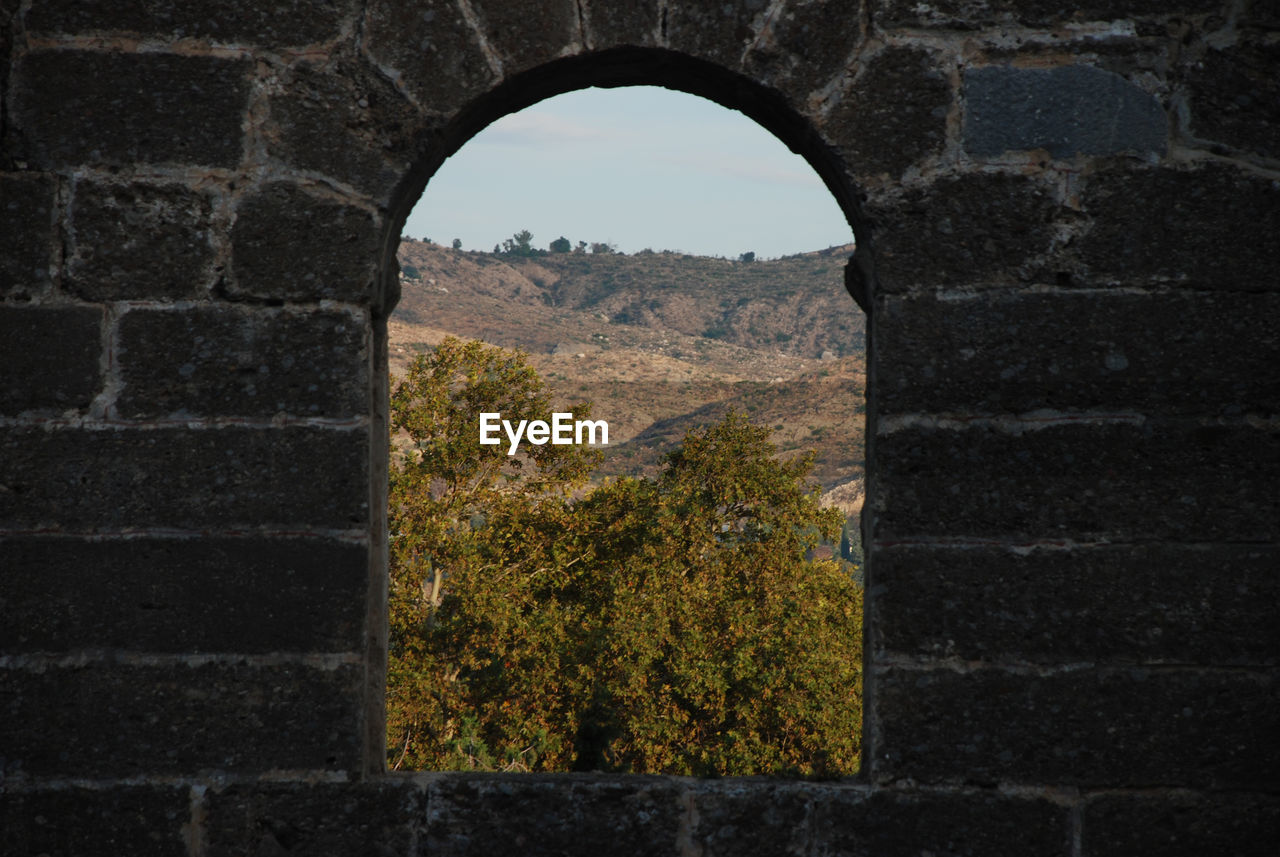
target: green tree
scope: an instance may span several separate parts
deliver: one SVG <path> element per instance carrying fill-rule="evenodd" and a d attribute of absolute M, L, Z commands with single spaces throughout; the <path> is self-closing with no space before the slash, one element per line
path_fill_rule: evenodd
<path fill-rule="evenodd" d="M 533 236 L 527 229 L 514 234 L 512 238 L 504 240 L 503 245 L 503 252 L 511 255 L 522 256 L 531 256 L 534 252 L 531 243 Z"/>
<path fill-rule="evenodd" d="M 452 249 L 457 250 L 462 250 L 462 242 L 460 238 L 454 238 L 451 243 Z"/>
<path fill-rule="evenodd" d="M 568 253 L 572 248 L 571 242 L 563 236 L 551 242 L 548 249 L 553 253 Z"/>

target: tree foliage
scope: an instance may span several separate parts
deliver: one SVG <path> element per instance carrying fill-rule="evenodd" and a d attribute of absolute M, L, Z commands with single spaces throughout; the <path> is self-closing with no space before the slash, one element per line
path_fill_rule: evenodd
<path fill-rule="evenodd" d="M 618 479 L 579 496 L 598 453 L 575 446 L 527 446 L 514 458 L 501 446 L 478 445 L 478 414 L 497 410 L 507 419 L 549 419 L 550 394 L 521 355 L 448 339 L 431 356 L 420 356 L 392 390 L 392 425 L 405 444 L 390 476 L 392 549 L 388 740 L 392 766 L 435 769 L 594 770 L 711 775 L 779 773 L 825 776 L 851 773 L 857 768 L 860 730 L 861 590 L 837 563 L 805 561 L 806 550 L 839 534 L 841 519 L 804 486 L 810 460 L 779 461 L 763 430 L 736 414 L 685 438 L 656 479 Z"/>

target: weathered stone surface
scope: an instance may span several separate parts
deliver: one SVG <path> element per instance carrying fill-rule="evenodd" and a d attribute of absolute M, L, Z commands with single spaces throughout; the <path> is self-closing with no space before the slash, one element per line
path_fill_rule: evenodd
<path fill-rule="evenodd" d="M 1275 158 L 1280 156 L 1280 77 L 1273 72 L 1280 64 L 1280 44 L 1244 42 L 1223 50 L 1210 49 L 1186 74 L 1190 111 L 1190 131 L 1196 138 L 1223 143 L 1236 149 Z"/>
<path fill-rule="evenodd" d="M 1081 857 L 1119 857 L 1137 854 L 1159 854 L 1163 857 L 1202 857 L 1209 854 L 1234 855 L 1238 857 L 1266 857 L 1275 851 L 1276 831 L 1280 829 L 1280 801 L 1273 795 L 1236 794 L 1224 795 L 1182 793 L 1167 795 L 1109 795 L 1089 800 L 1083 811 Z"/>
<path fill-rule="evenodd" d="M 7 770 L 36 777 L 68 776 L 129 778 L 144 775 L 192 775 L 209 770 L 257 774 L 273 770 L 360 770 L 359 718 L 363 667 L 345 665 L 330 669 L 291 664 L 264 666 L 235 662 L 160 666 L 101 664 L 49 666 L 36 673 L 14 668 L 0 670 L 0 745 L 5 746 Z"/>
<path fill-rule="evenodd" d="M 402 82 L 425 109 L 441 112 L 456 110 L 467 100 L 478 95 L 497 82 L 497 76 L 482 52 L 477 33 L 467 22 L 457 4 L 451 0 L 370 0 L 365 19 L 366 50 L 377 63 L 398 73 Z"/>
<path fill-rule="evenodd" d="M 869 175 L 883 174 L 896 175 L 923 158 L 940 153 L 945 139 L 947 113 L 952 100 L 951 85 L 930 54 L 917 47 L 888 48 L 870 61 L 828 119 L 827 133 L 841 142 L 842 152 L 854 173 Z"/>
<path fill-rule="evenodd" d="M 197 298 L 207 294 L 214 278 L 211 233 L 212 200 L 205 194 L 177 185 L 114 185 L 79 182 L 69 208 L 69 236 L 65 280 L 66 289 L 73 294 L 91 300 L 168 299 Z"/>
<path fill-rule="evenodd" d="M 731 780 L 696 781 L 683 800 L 689 841 L 695 845 L 689 850 L 707 857 L 732 857 L 744 854 L 797 854 L 824 853 L 822 846 L 830 846 L 831 825 L 818 823 L 818 819 L 829 820 L 833 805 L 844 808 L 839 787 L 832 784 L 804 783 L 751 778 Z"/>
<path fill-rule="evenodd" d="M 208 306 L 183 310 L 134 310 L 120 317 L 118 359 L 123 387 L 117 403 L 120 415 L 132 419 L 185 415 L 218 416 L 270 416 L 284 414 L 307 417 L 350 418 L 368 412 L 368 332 L 364 320 L 347 312 L 322 310 L 302 312 L 260 307 Z"/>
<path fill-rule="evenodd" d="M 7 789 L 0 793 L 0 826 L 4 831 L 6 852 L 15 855 L 46 855 L 50 857 L 108 857 L 127 854 L 139 857 L 184 857 L 188 854 L 183 829 L 190 817 L 189 788 L 182 786 L 115 786 L 107 789 L 71 788 L 26 792 Z"/>
<path fill-rule="evenodd" d="M 916 427 L 877 437 L 875 446 L 879 487 L 872 539 L 882 543 L 925 537 L 990 537 L 1016 540 L 1109 538 L 1114 540 L 1167 539 L 1190 542 L 1230 540 L 1268 542 L 1280 538 L 1280 500 L 1273 487 L 1280 482 L 1280 434 L 1240 423 L 1216 425 L 1147 421 L 1141 425 L 1058 423 L 1016 434 L 979 424 L 960 429 Z"/>
<path fill-rule="evenodd" d="M 1038 259 L 1054 247 L 1054 224 L 1061 211 L 1050 185 L 1043 180 L 1016 175 L 982 173 L 942 178 L 926 189 L 912 188 L 897 196 L 876 198 L 865 207 L 875 226 L 870 238 L 876 259 L 880 293 L 895 293 L 914 286 L 939 287 L 964 284 L 1003 284 L 1027 279 L 1043 265 Z"/>
<path fill-rule="evenodd" d="M 364 600 L 369 589 L 368 550 L 364 546 L 318 538 L 224 538 L 186 539 L 149 537 L 93 541 L 65 537 L 29 536 L 0 539 L 0 552 L 6 557 L 0 576 L 0 648 L 8 653 L 113 648 L 139 652 L 358 652 L 364 647 Z"/>
<path fill-rule="evenodd" d="M 1280 294 L 1228 295 L 1197 291 L 1151 293 L 1062 291 L 987 291 L 941 298 L 934 293 L 882 300 L 876 320 L 877 346 L 881 361 L 877 376 L 879 413 L 1025 413 L 1037 410 L 1137 411 L 1147 415 L 1270 415 L 1280 413 L 1280 377 L 1271 369 L 1280 364 Z"/>
<path fill-rule="evenodd" d="M 883 28 L 908 27 L 950 28 L 966 30 L 1010 24 L 1046 27 L 1085 21 L 1106 21 L 1138 15 L 1157 16 L 1175 16 L 1221 12 L 1220 0 L 1182 0 L 1178 3 L 1167 0 L 1130 0 L 1119 10 L 1114 3 L 1094 2 L 1067 4 L 1053 0 L 930 0 L 922 3 L 917 0 L 879 0 L 874 23 Z"/>
<path fill-rule="evenodd" d="M 252 854 L 377 855 L 404 855 L 418 852 L 410 849 L 423 812 L 419 793 L 411 781 L 404 779 L 375 783 L 265 783 L 212 789 L 205 794 L 205 853 L 211 857 Z"/>
<path fill-rule="evenodd" d="M 97 430 L 5 428 L 0 433 L 0 521 L 24 529 L 44 528 L 79 529 L 160 526 L 200 529 L 212 527 L 352 528 L 368 522 L 367 431 L 295 427 L 276 429 L 228 427 L 196 430 L 182 428 Z"/>
<path fill-rule="evenodd" d="M 657 0 L 634 0 L 624 4 L 610 4 L 599 7 L 584 3 L 584 20 L 588 45 L 597 50 L 620 46 L 650 46 L 658 44 L 661 25 L 661 3 Z"/>
<path fill-rule="evenodd" d="M 1156 98 L 1119 75 L 1086 65 L 1073 65 L 1049 69 L 1029 69 L 1009 67 L 989 67 L 966 70 L 964 77 L 965 112 L 964 147 L 975 156 L 994 156 L 1008 151 L 1044 149 L 1054 158 L 1070 158 L 1079 154 L 1104 155 L 1126 152 L 1163 154 L 1167 147 L 1168 118 Z"/>
<path fill-rule="evenodd" d="M 675 848 L 683 810 L 682 789 L 671 779 L 655 777 L 615 777 L 583 775 L 505 777 L 455 775 L 429 781 L 424 847 L 434 857 L 500 854 L 513 849 L 524 855 L 592 854 L 631 855 L 667 855 Z"/>
<path fill-rule="evenodd" d="M 1079 242 L 1079 255 L 1093 278 L 1133 284 L 1149 281 L 1178 281 L 1204 288 L 1251 291 L 1280 290 L 1277 245 L 1258 236 L 1280 234 L 1280 183 L 1240 171 L 1226 164 L 1203 164 L 1194 169 L 1161 168 L 1132 169 L 1117 165 L 1089 175 L 1081 200 L 1085 210 L 1095 222 Z"/>
<path fill-rule="evenodd" d="M 51 280 L 51 272 L 54 261 L 54 223 L 56 183 L 51 175 L 12 173 L 0 175 L 0 234 L 8 238 L 0 259 L 0 299 L 25 300 L 46 290 Z"/>
<path fill-rule="evenodd" d="M 727 0 L 727 2 L 711 4 L 667 4 L 663 10 L 662 31 L 670 48 L 711 62 L 724 68 L 735 70 L 739 68 L 745 51 L 756 41 L 767 14 L 768 0 Z"/>
<path fill-rule="evenodd" d="M 262 188 L 239 204 L 232 232 L 232 263 L 234 278 L 227 288 L 232 295 L 283 301 L 317 301 L 325 299 L 365 303 L 372 299 L 379 246 L 379 225 L 371 213 L 333 201 L 320 199 L 291 184 L 277 181 Z"/>
<path fill-rule="evenodd" d="M 1102 545 L 1069 549 L 1005 550 L 983 547 L 946 548 L 903 545 L 878 551 L 868 592 L 872 644 L 877 654 L 1046 663 L 1118 662 L 1143 663 L 1274 665 L 1280 660 L 1280 626 L 1256 605 L 1280 603 L 1280 548 L 1257 545 Z"/>
<path fill-rule="evenodd" d="M 875 691 L 882 735 L 873 765 L 873 778 L 878 781 L 908 777 L 924 782 L 1051 783 L 1101 787 L 1193 786 L 1220 789 L 1260 789 L 1272 784 L 1280 753 L 1275 704 L 1278 689 L 1274 672 L 1134 669 L 1081 669 L 1040 676 L 991 668 L 961 673 L 948 669 L 926 671 L 883 668 L 877 671 Z"/>
<path fill-rule="evenodd" d="M 0 377 L 0 415 L 14 415 L 30 410 L 59 412 L 87 407 L 101 386 L 100 370 L 102 311 L 91 307 L 43 306 L 0 306 L 0 366 L 5 367 Z"/>
<path fill-rule="evenodd" d="M 573 50 L 573 46 L 582 43 L 577 3 L 572 0 L 470 0 L 487 43 L 500 59 L 504 74 L 509 76 L 555 59 Z"/>
<path fill-rule="evenodd" d="M 177 4 L 167 0 L 115 0 L 111 2 L 87 3 L 82 0 L 52 0 L 35 4 L 26 17 L 27 28 L 34 33 L 86 34 L 95 31 L 120 31 L 176 38 L 205 39 L 216 42 L 249 42 L 273 47 L 298 46 L 330 40 L 340 36 L 343 19 L 351 15 L 359 4 L 356 0 L 326 0 L 319 2 L 304 0 L 280 0 L 267 4 L 249 0 L 189 0 Z"/>
<path fill-rule="evenodd" d="M 208 166 L 233 167 L 240 161 L 251 64 L 248 60 L 207 57 L 50 50 L 28 53 L 17 65 L 11 109 L 21 134 L 23 157 L 43 168 L 89 164 L 177 163 Z"/>
<path fill-rule="evenodd" d="M 804 105 L 810 94 L 821 90 L 843 71 L 851 59 L 851 37 L 859 32 L 864 12 L 864 0 L 809 0 L 809 2 L 787 4 L 766 24 L 763 36 L 756 41 L 747 57 L 746 67 L 756 79 L 789 92 L 795 105 Z M 915 108 L 907 103 L 908 89 L 899 92 L 905 111 Z M 880 63 L 879 74 L 894 74 Z M 920 81 L 912 80 L 912 88 L 916 89 Z M 881 133 L 890 133 L 885 127 Z"/>

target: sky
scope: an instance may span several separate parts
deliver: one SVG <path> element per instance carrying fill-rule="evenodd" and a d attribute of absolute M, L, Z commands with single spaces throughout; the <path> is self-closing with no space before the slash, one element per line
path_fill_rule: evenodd
<path fill-rule="evenodd" d="M 581 90 L 550 98 L 495 122 L 476 135 L 439 169 L 408 219 L 403 234 L 444 244 L 460 238 L 464 249 L 489 250 L 523 228 L 533 233 L 533 246 L 543 248 L 562 235 L 572 242 L 606 242 L 629 254 L 646 248 L 734 258 L 747 251 L 769 258 L 850 243 L 853 236 L 836 203 L 811 167 L 750 118 L 699 97 L 652 86 Z"/>

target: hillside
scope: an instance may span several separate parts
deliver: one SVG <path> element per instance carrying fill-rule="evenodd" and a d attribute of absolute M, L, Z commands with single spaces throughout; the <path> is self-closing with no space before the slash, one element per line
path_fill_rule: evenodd
<path fill-rule="evenodd" d="M 651 474 L 659 467 L 661 455 L 690 428 L 711 422 L 732 405 L 774 431 L 773 440 L 786 455 L 816 450 L 815 479 L 847 513 L 861 505 L 865 319 L 843 289 L 843 266 L 852 248 L 837 248 L 770 261 L 743 262 L 671 253 L 608 254 L 564 253 L 530 257 L 459 251 L 424 242 L 404 241 L 400 248 L 403 295 L 389 323 L 392 372 L 399 375 L 413 356 L 451 334 L 524 350 L 566 406 L 586 399 L 594 403 L 594 417 L 609 420 L 611 436 L 600 475 Z"/>

